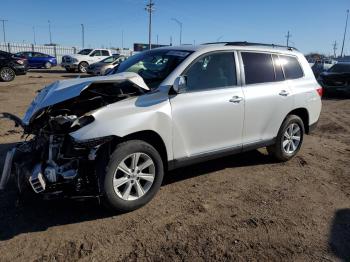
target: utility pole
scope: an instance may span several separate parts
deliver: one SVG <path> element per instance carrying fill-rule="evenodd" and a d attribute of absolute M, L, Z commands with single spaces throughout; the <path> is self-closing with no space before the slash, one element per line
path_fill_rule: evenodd
<path fill-rule="evenodd" d="M 52 40 L 51 29 L 51 24 L 50 20 L 48 20 L 49 30 L 50 44 L 52 44 Z"/>
<path fill-rule="evenodd" d="M 180 29 L 180 36 L 179 41 L 181 47 L 182 44 L 182 29 L 183 23 L 178 20 L 179 19 L 173 18 L 171 19 L 174 21 L 179 25 Z"/>
<path fill-rule="evenodd" d="M 122 29 L 121 41 L 122 39 L 121 43 L 122 41 L 122 50 L 124 50 L 124 32 Z"/>
<path fill-rule="evenodd" d="M 170 46 L 172 46 L 172 36 L 170 36 Z"/>
<path fill-rule="evenodd" d="M 158 34 L 156 35 L 157 39 L 157 43 L 156 41 L 157 45 L 159 45 L 159 38 Z"/>
<path fill-rule="evenodd" d="M 33 35 L 34 45 L 36 45 L 36 39 L 35 28 L 33 25 L 32 29 L 33 31 Z"/>
<path fill-rule="evenodd" d="M 149 4 L 147 4 L 145 9 L 149 14 L 149 37 L 148 37 L 149 50 L 152 49 L 151 42 L 151 36 L 152 20 L 152 13 L 154 10 L 153 5 L 154 7 L 154 2 L 153 4 L 152 0 L 149 0 Z"/>
<path fill-rule="evenodd" d="M 287 48 L 289 45 L 289 40 L 292 35 L 291 36 L 289 30 L 286 36 L 285 36 L 287 40 Z"/>
<path fill-rule="evenodd" d="M 2 21 L 3 35 L 3 39 L 4 43 L 6 43 L 6 39 L 5 28 L 5 22 L 9 21 L 8 20 L 0 19 L 1 23 Z"/>
<path fill-rule="evenodd" d="M 85 42 L 85 31 L 84 24 L 81 24 L 82 34 L 82 48 L 84 48 Z"/>
<path fill-rule="evenodd" d="M 333 44 L 333 46 L 334 58 L 336 58 L 337 42 L 335 41 Z"/>
<path fill-rule="evenodd" d="M 347 27 L 349 12 L 349 9 L 347 9 L 346 23 L 345 26 L 344 34 L 343 39 L 341 52 L 340 57 L 343 57 L 343 53 L 345 40 L 346 37 Z"/>

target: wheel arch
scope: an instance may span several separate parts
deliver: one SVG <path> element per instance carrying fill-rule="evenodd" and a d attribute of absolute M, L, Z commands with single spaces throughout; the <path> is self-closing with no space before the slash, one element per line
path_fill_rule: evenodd
<path fill-rule="evenodd" d="M 145 130 L 129 134 L 123 137 L 115 137 L 112 141 L 112 148 L 114 148 L 119 143 L 131 140 L 141 140 L 148 143 L 154 147 L 159 153 L 162 159 L 165 171 L 166 169 L 167 171 L 168 165 L 167 166 L 168 161 L 167 148 L 161 136 L 156 132 L 152 130 Z"/>
<path fill-rule="evenodd" d="M 307 109 L 305 108 L 297 108 L 288 113 L 287 116 L 290 115 L 294 115 L 298 116 L 302 119 L 304 126 L 306 134 L 309 134 L 309 113 Z"/>

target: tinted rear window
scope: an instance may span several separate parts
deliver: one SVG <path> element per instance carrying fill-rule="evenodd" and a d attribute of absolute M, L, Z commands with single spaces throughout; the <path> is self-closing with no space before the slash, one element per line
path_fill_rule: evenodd
<path fill-rule="evenodd" d="M 245 80 L 246 84 L 254 84 L 258 83 L 271 82 L 275 81 L 275 74 L 271 54 L 261 53 L 242 52 L 242 57 L 244 66 L 245 76 Z"/>
<path fill-rule="evenodd" d="M 286 79 L 295 79 L 303 77 L 303 71 L 296 57 L 295 57 L 280 55 L 280 60 L 282 64 L 284 72 Z"/>

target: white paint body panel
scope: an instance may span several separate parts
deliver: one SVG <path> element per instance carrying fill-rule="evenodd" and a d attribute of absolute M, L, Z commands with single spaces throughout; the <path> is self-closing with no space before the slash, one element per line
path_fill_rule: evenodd
<path fill-rule="evenodd" d="M 291 110 L 299 108 L 306 108 L 309 114 L 309 126 L 318 120 L 321 109 L 321 100 L 316 90 L 318 86 L 309 65 L 303 55 L 296 51 L 291 51 L 280 48 L 244 46 L 227 46 L 216 44 L 193 47 L 173 47 L 167 49 L 194 51 L 162 82 L 157 90 L 138 97 L 129 98 L 106 106 L 91 112 L 95 119 L 92 123 L 72 133 L 72 137 L 77 140 L 83 140 L 112 135 L 123 137 L 141 131 L 155 131 L 162 139 L 166 147 L 168 160 L 183 158 L 243 145 L 270 139 L 275 137 L 284 119 Z M 179 75 L 198 57 L 208 52 L 229 50 L 237 52 L 242 51 L 260 51 L 297 56 L 303 68 L 305 76 L 301 79 L 279 82 L 245 86 L 243 81 L 241 86 L 231 87 L 207 91 L 191 92 L 174 95 L 169 95 L 169 89 Z M 61 83 L 61 88 L 53 88 L 52 97 L 61 97 L 60 90 L 66 86 L 66 96 L 70 97 L 84 89 L 87 85 L 86 80 L 81 79 Z M 243 96 L 243 101 L 237 104 L 228 101 L 234 96 Z M 95 81 L 118 77 L 117 75 L 97 77 Z M 289 96 L 283 97 L 278 94 L 282 90 L 289 91 Z M 48 100 L 37 108 L 41 108 L 46 104 L 53 104 Z M 240 69 L 236 60 L 238 74 L 240 74 Z M 29 120 L 31 112 L 23 120 Z M 141 79 L 134 78 L 136 82 Z"/>

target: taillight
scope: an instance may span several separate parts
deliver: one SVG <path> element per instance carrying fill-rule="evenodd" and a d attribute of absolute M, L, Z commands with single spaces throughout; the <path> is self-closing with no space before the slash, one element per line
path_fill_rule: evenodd
<path fill-rule="evenodd" d="M 324 88 L 320 87 L 316 89 L 320 97 L 324 96 L 323 95 L 323 89 Z"/>

